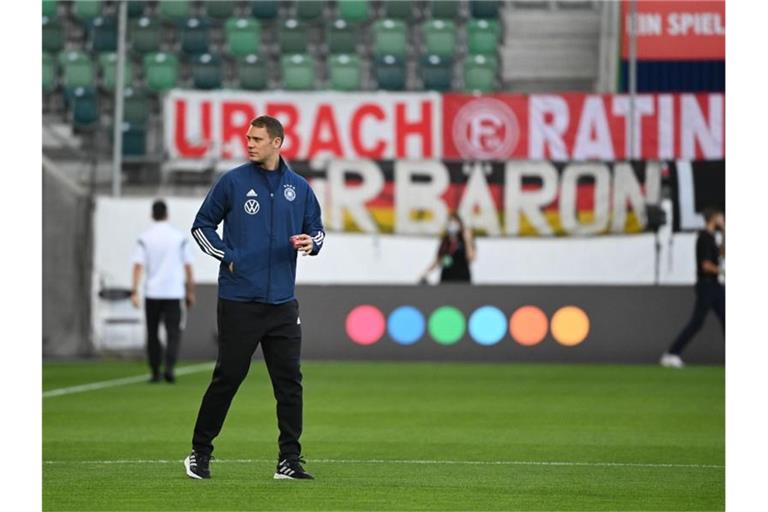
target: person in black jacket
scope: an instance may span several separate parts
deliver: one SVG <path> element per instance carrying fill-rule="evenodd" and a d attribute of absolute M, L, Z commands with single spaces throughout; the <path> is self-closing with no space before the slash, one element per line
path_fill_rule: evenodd
<path fill-rule="evenodd" d="M 721 258 L 724 254 L 724 243 L 719 247 L 715 237 L 716 231 L 721 231 L 724 241 L 725 227 L 724 213 L 716 209 L 705 209 L 704 214 L 706 224 L 705 229 L 699 232 L 696 244 L 696 257 L 697 279 L 695 288 L 696 298 L 693 312 L 689 321 L 666 352 L 662 356 L 660 362 L 662 366 L 673 368 L 683 368 L 684 364 L 680 355 L 692 338 L 701 328 L 710 309 L 714 311 L 720 321 L 723 331 L 725 330 L 725 287 L 719 280 Z"/>
<path fill-rule="evenodd" d="M 476 250 L 471 230 L 467 229 L 458 213 L 453 212 L 450 216 L 446 229 L 442 236 L 436 257 L 427 269 L 420 275 L 420 282 L 424 283 L 428 274 L 437 267 L 441 266 L 441 283 L 452 282 L 471 282 L 470 263 L 475 260 Z"/>

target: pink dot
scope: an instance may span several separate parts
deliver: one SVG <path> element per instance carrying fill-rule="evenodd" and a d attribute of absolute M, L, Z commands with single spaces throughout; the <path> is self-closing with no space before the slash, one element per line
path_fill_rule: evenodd
<path fill-rule="evenodd" d="M 377 342 L 383 335 L 385 328 L 385 321 L 384 316 L 378 308 L 370 305 L 361 305 L 352 309 L 347 316 L 345 324 L 347 334 L 352 341 L 361 345 L 371 345 Z"/>

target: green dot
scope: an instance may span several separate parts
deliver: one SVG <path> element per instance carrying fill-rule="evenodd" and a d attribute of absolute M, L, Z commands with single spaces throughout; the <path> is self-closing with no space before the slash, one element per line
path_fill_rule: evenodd
<path fill-rule="evenodd" d="M 435 310 L 429 318 L 428 327 L 429 333 L 436 342 L 445 345 L 451 345 L 459 341 L 464 335 L 466 325 L 464 316 L 460 310 L 451 306 L 444 306 Z"/>

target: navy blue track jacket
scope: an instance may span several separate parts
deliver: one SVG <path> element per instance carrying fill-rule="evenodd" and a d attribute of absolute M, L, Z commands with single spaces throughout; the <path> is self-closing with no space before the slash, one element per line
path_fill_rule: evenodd
<path fill-rule="evenodd" d="M 297 251 L 291 246 L 290 237 L 297 234 L 309 234 L 313 240 L 312 256 L 319 253 L 325 238 L 318 201 L 307 181 L 288 167 L 282 157 L 276 171 L 281 176 L 275 190 L 271 190 L 265 172 L 257 164 L 248 163 L 228 171 L 214 184 L 203 202 L 192 226 L 192 234 L 203 251 L 221 261 L 219 271 L 219 297 L 234 301 L 279 304 L 294 300 Z M 216 232 L 217 226 L 224 220 L 223 241 Z M 229 263 L 234 262 L 234 273 L 229 270 Z"/>

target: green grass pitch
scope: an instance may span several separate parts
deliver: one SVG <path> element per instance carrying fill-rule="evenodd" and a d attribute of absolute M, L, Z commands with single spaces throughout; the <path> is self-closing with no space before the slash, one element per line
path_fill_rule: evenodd
<path fill-rule="evenodd" d="M 175 385 L 138 382 L 43 398 L 43 510 L 645 510 L 724 510 L 725 488 L 725 383 L 723 367 L 691 367 L 680 371 L 651 366 L 330 362 L 304 362 L 305 410 L 303 444 L 307 470 L 315 474 L 316 481 L 273 481 L 277 433 L 274 402 L 262 360 L 256 360 L 233 403 L 215 448 L 211 481 L 188 480 L 181 461 L 189 452 L 194 419 L 210 377 L 210 369 L 180 376 Z M 138 362 L 47 362 L 43 370 L 43 391 L 143 374 L 146 366 Z"/>

